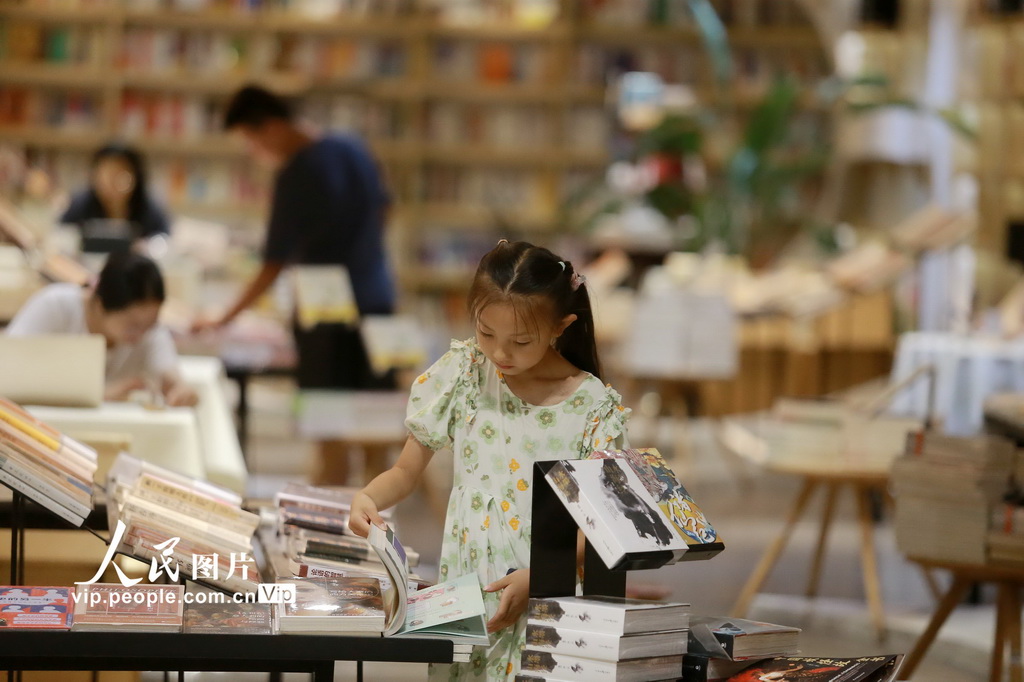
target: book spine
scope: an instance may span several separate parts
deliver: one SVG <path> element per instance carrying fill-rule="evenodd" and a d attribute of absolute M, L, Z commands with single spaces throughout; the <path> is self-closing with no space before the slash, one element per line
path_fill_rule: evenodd
<path fill-rule="evenodd" d="M 216 532 L 210 532 L 209 524 L 194 521 L 186 516 L 132 497 L 123 502 L 120 512 L 123 519 L 137 519 L 153 523 L 167 529 L 174 529 L 174 534 L 181 534 L 182 532 L 200 542 L 214 546 L 228 545 L 228 549 L 251 551 L 251 541 L 240 542 Z"/>
<path fill-rule="evenodd" d="M 81 501 L 76 499 L 43 476 L 9 457 L 6 453 L 0 451 L 0 468 L 23 481 L 61 505 L 84 518 L 88 516 L 92 508 Z"/>
<path fill-rule="evenodd" d="M 14 490 L 23 494 L 30 499 L 79 528 L 84 522 L 85 518 L 77 514 L 31 486 L 22 480 L 12 475 L 5 470 L 0 469 L 0 481 Z"/>
<path fill-rule="evenodd" d="M 84 481 L 51 463 L 45 459 L 37 457 L 31 452 L 13 442 L 0 437 L 0 453 L 8 453 L 14 460 L 25 464 L 44 475 L 52 478 L 67 490 L 69 494 L 85 501 L 91 500 L 93 489 L 93 483 Z"/>
<path fill-rule="evenodd" d="M 5 422 L 0 421 L 0 439 L 14 444 L 30 453 L 35 457 L 52 465 L 63 469 L 80 479 L 87 482 L 91 482 L 95 471 L 95 467 L 90 467 L 79 460 L 73 458 L 63 457 L 11 426 Z"/>
<path fill-rule="evenodd" d="M 137 490 L 136 495 L 193 516 L 206 522 L 213 523 L 241 536 L 252 536 L 259 524 L 258 515 L 233 507 L 200 494 L 157 479 L 149 474 L 144 474 L 139 479 L 136 486 Z"/>

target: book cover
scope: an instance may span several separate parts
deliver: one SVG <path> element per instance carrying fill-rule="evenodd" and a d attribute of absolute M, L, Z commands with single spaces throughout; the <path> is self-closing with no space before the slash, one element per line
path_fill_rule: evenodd
<path fill-rule="evenodd" d="M 535 651 L 528 647 L 523 650 L 521 662 L 521 669 L 524 674 L 535 674 L 546 678 L 570 681 L 603 682 L 642 682 L 646 680 L 676 679 L 681 675 L 683 655 L 644 658 L 613 662 L 603 661 L 545 651 Z"/>
<path fill-rule="evenodd" d="M 358 312 L 347 267 L 338 265 L 305 265 L 293 268 L 293 275 L 298 321 L 303 328 L 308 329 L 322 323 L 345 324 L 354 323 L 358 318 Z"/>
<path fill-rule="evenodd" d="M 643 448 L 618 451 L 595 451 L 590 457 L 595 459 L 610 458 L 620 458 L 626 460 L 656 502 L 658 507 L 671 526 L 688 544 L 688 550 L 680 560 L 693 560 L 708 559 L 716 555 L 724 549 L 724 543 L 699 506 L 681 483 L 658 450 L 654 448 Z"/>
<path fill-rule="evenodd" d="M 689 652 L 706 654 L 713 657 L 737 660 L 789 655 L 798 652 L 800 628 L 737 618 L 706 616 L 694 616 L 690 622 L 690 628 L 688 648 Z"/>
<path fill-rule="evenodd" d="M 608 568 L 615 570 L 655 568 L 677 562 L 689 550 L 689 543 L 673 529 L 656 502 L 632 468 L 623 459 L 604 459 L 557 462 L 544 476 Z"/>
<path fill-rule="evenodd" d="M 686 653 L 683 657 L 683 672 L 679 682 L 721 682 L 726 680 L 750 666 L 754 665 L 754 661 L 730 661 L 723 659 L 713 658 L 707 655 Z"/>
<path fill-rule="evenodd" d="M 180 631 L 183 621 L 184 585 L 163 585 L 141 584 L 130 587 L 111 583 L 77 584 L 73 615 L 72 630 L 176 631 Z"/>
<path fill-rule="evenodd" d="M 385 614 L 383 597 L 378 579 L 365 577 L 337 577 L 333 578 L 281 578 L 276 582 L 294 585 L 296 592 L 295 602 L 281 604 L 279 613 L 279 624 L 281 632 L 383 632 L 385 625 Z"/>
<path fill-rule="evenodd" d="M 185 633 L 238 634 L 274 634 L 272 606 L 268 604 L 244 603 L 235 603 L 230 600 L 226 603 L 190 603 L 185 606 L 183 620 L 183 629 Z"/>
<path fill-rule="evenodd" d="M 527 625 L 525 637 L 526 646 L 537 651 L 549 651 L 613 662 L 625 659 L 658 656 L 686 654 L 688 634 L 687 630 L 676 630 L 623 636 L 618 634 L 593 632 L 556 626 L 530 621 Z"/>
<path fill-rule="evenodd" d="M 1 586 L 0 591 L 0 628 L 29 629 L 45 629 L 66 630 L 71 626 L 73 610 L 70 594 L 70 588 L 47 586 Z"/>
<path fill-rule="evenodd" d="M 766 680 L 798 680 L 802 682 L 887 682 L 895 678 L 903 655 L 882 655 L 857 658 L 804 658 L 800 657 L 776 658 L 756 663 L 729 678 L 729 682 L 762 682 Z"/>
<path fill-rule="evenodd" d="M 589 595 L 556 598 L 530 599 L 528 606 L 528 617 L 530 622 L 592 632 L 622 635 L 670 630 L 683 630 L 689 626 L 690 604 L 659 602 L 619 597 Z"/>

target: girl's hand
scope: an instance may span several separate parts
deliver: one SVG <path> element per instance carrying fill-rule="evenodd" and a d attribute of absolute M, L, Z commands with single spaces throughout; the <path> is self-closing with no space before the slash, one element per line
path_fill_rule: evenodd
<path fill-rule="evenodd" d="M 520 569 L 482 588 L 486 592 L 492 592 L 503 591 L 499 605 L 494 615 L 487 624 L 488 633 L 496 632 L 514 624 L 525 611 L 529 600 L 529 587 L 530 569 Z"/>
<path fill-rule="evenodd" d="M 349 527 L 356 535 L 364 538 L 368 536 L 371 524 L 376 525 L 382 529 L 386 529 L 386 523 L 379 514 L 376 503 L 364 492 L 359 492 L 355 496 L 351 505 Z"/>

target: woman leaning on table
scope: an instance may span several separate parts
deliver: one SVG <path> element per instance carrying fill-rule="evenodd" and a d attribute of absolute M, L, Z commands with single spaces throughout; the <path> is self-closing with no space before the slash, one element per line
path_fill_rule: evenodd
<path fill-rule="evenodd" d="M 178 370 L 178 358 L 173 339 L 167 329 L 158 325 L 159 313 L 165 298 L 164 281 L 157 265 L 150 258 L 130 250 L 114 252 L 109 257 L 94 286 L 85 289 L 73 284 L 52 284 L 32 296 L 15 316 L 6 330 L 8 335 L 25 336 L 44 334 L 100 334 L 105 338 L 107 347 L 105 399 L 110 400 L 126 400 L 133 391 L 158 388 L 168 406 L 191 406 L 197 403 L 197 395 L 182 379 Z"/>

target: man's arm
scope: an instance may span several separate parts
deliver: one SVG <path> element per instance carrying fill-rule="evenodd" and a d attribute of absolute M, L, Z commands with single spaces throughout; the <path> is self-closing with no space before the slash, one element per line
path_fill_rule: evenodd
<path fill-rule="evenodd" d="M 259 272 L 248 284 L 234 304 L 218 319 L 205 322 L 197 322 L 193 327 L 193 331 L 199 331 L 206 328 L 213 328 L 225 326 L 231 322 L 240 313 L 251 306 L 273 283 L 284 268 L 284 264 L 279 262 L 264 262 Z"/>

